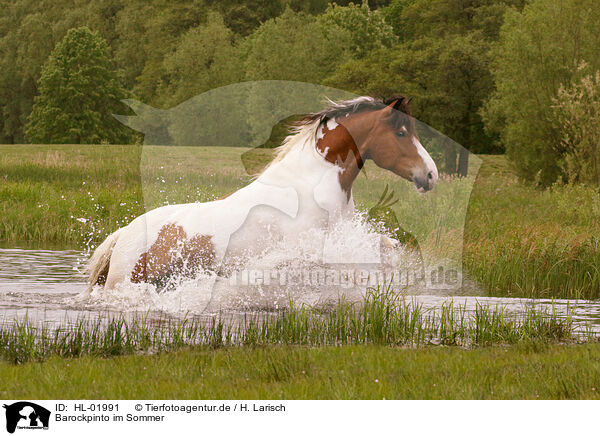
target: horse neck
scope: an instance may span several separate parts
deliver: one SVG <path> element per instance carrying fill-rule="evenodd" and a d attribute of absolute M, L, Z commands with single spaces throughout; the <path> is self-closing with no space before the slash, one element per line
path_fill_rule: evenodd
<path fill-rule="evenodd" d="M 362 168 L 367 155 L 367 149 L 360 149 L 365 147 L 364 134 L 369 131 L 364 127 L 369 125 L 361 121 L 358 116 L 351 116 L 346 118 L 342 118 L 339 123 L 335 120 L 330 120 L 322 125 L 319 132 L 316 148 L 327 161 L 335 165 L 339 168 L 339 183 L 342 189 L 346 194 L 349 201 L 352 194 L 352 185 Z"/>
<path fill-rule="evenodd" d="M 297 141 L 281 159 L 269 166 L 256 181 L 281 186 L 292 186 L 300 193 L 312 198 L 316 192 L 326 193 L 328 208 L 342 208 L 347 206 L 349 197 L 341 186 L 339 177 L 343 170 L 340 166 L 328 161 L 324 155 L 317 149 L 317 136 L 319 125 L 309 127 L 298 135 Z"/>

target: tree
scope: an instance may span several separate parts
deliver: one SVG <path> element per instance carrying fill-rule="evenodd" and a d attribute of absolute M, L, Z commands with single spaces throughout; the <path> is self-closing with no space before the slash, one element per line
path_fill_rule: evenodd
<path fill-rule="evenodd" d="M 84 0 L 16 0 L 0 4 L 0 142 L 19 143 L 25 140 L 24 126 L 32 109 L 34 96 L 38 94 L 38 84 L 42 67 L 56 44 L 63 39 L 69 29 L 85 25 L 96 30 L 111 43 L 115 40 L 116 32 L 111 18 L 120 9 L 122 0 L 98 0 L 91 3 Z"/>
<path fill-rule="evenodd" d="M 225 24 L 219 12 L 210 12 L 206 24 L 191 29 L 181 37 L 173 54 L 167 56 L 164 61 L 164 68 L 167 72 L 168 85 L 159 91 L 160 103 L 167 107 L 172 107 L 183 104 L 170 112 L 169 136 L 175 144 L 215 144 L 210 140 L 222 133 L 218 127 L 228 120 L 234 118 L 242 119 L 234 113 L 247 110 L 238 103 L 227 109 L 232 112 L 221 113 L 218 108 L 223 109 L 218 96 L 224 94 L 202 94 L 214 89 L 226 85 L 243 81 L 244 73 L 245 47 L 237 44 L 238 37 Z M 231 139 L 231 145 L 236 145 L 240 143 L 239 137 L 232 130 L 227 137 Z M 243 95 L 231 94 L 231 100 L 244 100 Z M 199 114 L 204 114 L 203 122 L 199 122 Z"/>
<path fill-rule="evenodd" d="M 358 93 L 385 96 L 402 93 L 413 98 L 412 110 L 415 117 L 440 131 L 472 152 L 484 152 L 497 151 L 490 147 L 490 138 L 484 133 L 482 120 L 477 111 L 491 89 L 491 77 L 487 68 L 488 58 L 487 45 L 472 34 L 464 36 L 458 35 L 443 39 L 423 38 L 411 43 L 405 43 L 392 49 L 376 52 L 363 60 L 354 60 L 346 64 L 332 75 L 326 83 Z M 467 152 L 445 144 L 443 171 L 450 174 L 467 175 Z"/>
<path fill-rule="evenodd" d="M 69 30 L 63 41 L 57 44 L 43 68 L 39 84 L 39 94 L 35 99 L 33 108 L 26 129 L 27 136 L 33 143 L 126 143 L 131 141 L 133 137 L 131 131 L 121 125 L 112 117 L 112 113 L 122 112 L 124 107 L 119 101 L 128 95 L 119 82 L 119 78 L 112 65 L 107 44 L 98 34 L 85 27 Z"/>
<path fill-rule="evenodd" d="M 600 186 L 600 71 L 596 71 L 595 75 L 586 76 L 580 81 L 568 87 L 561 87 L 558 92 L 558 96 L 554 101 L 554 109 L 562 131 L 562 142 L 565 151 L 561 167 L 568 182 L 577 182 L 589 184 L 596 187 Z"/>
<path fill-rule="evenodd" d="M 366 2 L 361 5 L 356 5 L 352 3 L 347 6 L 339 6 L 334 3 L 329 5 L 324 14 L 320 15 L 317 19 L 320 24 L 325 27 L 332 27 L 336 26 L 345 31 L 349 36 L 350 50 L 353 56 L 359 58 L 366 56 L 370 51 L 386 47 L 391 47 L 397 40 L 392 27 L 386 23 L 382 15 L 379 11 L 372 11 Z"/>
<path fill-rule="evenodd" d="M 501 30 L 499 44 L 492 54 L 495 91 L 485 106 L 483 113 L 488 129 L 500 135 L 508 156 L 515 164 L 521 176 L 544 185 L 548 185 L 564 174 L 560 164 L 565 151 L 560 123 L 552 106 L 561 84 L 567 86 L 577 81 L 584 75 L 600 69 L 598 21 L 600 23 L 600 3 L 595 0 L 535 0 L 524 8 L 523 12 L 509 11 Z M 589 66 L 582 70 L 578 68 L 584 60 Z"/>
<path fill-rule="evenodd" d="M 498 32 L 507 3 L 487 0 L 473 0 L 469 2 L 459 2 L 455 0 L 434 0 L 435 8 L 424 0 L 396 0 L 382 11 L 385 18 L 392 19 L 401 42 L 390 49 L 373 50 L 363 59 L 353 59 L 339 68 L 327 79 L 325 83 L 358 93 L 385 96 L 399 92 L 415 98 L 412 105 L 414 116 L 445 134 L 472 152 L 479 153 L 497 153 L 502 151 L 493 133 L 485 132 L 482 117 L 478 112 L 494 88 L 489 66 L 490 60 L 489 52 L 494 35 Z M 455 150 L 453 146 L 444 146 L 445 151 L 443 170 L 448 173 L 466 174 L 468 153 L 463 149 Z"/>
<path fill-rule="evenodd" d="M 156 105 L 161 103 L 157 90 L 162 89 L 168 83 L 168 73 L 165 68 L 164 58 L 174 52 L 181 36 L 190 29 L 206 23 L 207 13 L 206 6 L 203 0 L 186 0 L 175 2 L 167 0 L 160 0 L 149 2 L 142 0 L 137 0 L 130 3 L 122 12 L 118 26 L 120 33 L 119 45 L 116 51 L 116 58 L 125 69 L 129 86 L 133 86 L 133 91 L 137 97 L 147 103 Z"/>
<path fill-rule="evenodd" d="M 247 39 L 248 49 L 248 56 L 246 64 L 246 79 L 251 80 L 293 80 L 314 83 L 318 83 L 334 70 L 336 66 L 349 59 L 350 35 L 338 27 L 329 28 L 320 24 L 315 17 L 301 13 L 295 12 L 288 8 L 277 18 L 266 21 Z"/>
<path fill-rule="evenodd" d="M 393 0 L 391 4 L 381 10 L 388 24 L 392 25 L 397 35 L 404 41 L 414 40 L 424 36 L 443 38 L 452 35 L 469 33 L 475 31 L 480 32 L 480 37 L 486 40 L 496 40 L 505 12 L 509 7 L 519 10 L 523 8 L 525 0 Z"/>
<path fill-rule="evenodd" d="M 236 45 L 236 39 L 233 31 L 226 27 L 220 14 L 216 12 L 210 12 L 206 24 L 192 28 L 181 37 L 174 52 L 164 58 L 164 67 L 168 75 L 168 84 L 165 89 L 161 91 L 161 102 L 167 106 L 173 106 L 196 95 L 214 88 L 243 80 L 244 69 L 243 71 L 244 56 L 243 49 Z"/>
<path fill-rule="evenodd" d="M 416 117 L 455 140 L 473 153 L 497 153 L 502 151 L 495 132 L 485 132 L 480 109 L 493 90 L 493 82 L 491 77 L 489 52 L 501 25 L 504 12 L 510 7 L 520 5 L 520 0 L 395 0 L 381 11 L 382 15 L 393 28 L 400 42 L 391 48 L 371 50 L 365 58 L 351 60 L 340 67 L 325 82 L 357 93 L 384 96 L 399 92 L 415 98 L 411 106 Z M 443 170 L 448 173 L 466 174 L 468 153 L 445 145 Z"/>
<path fill-rule="evenodd" d="M 41 67 L 53 47 L 53 37 L 52 30 L 48 25 L 41 13 L 26 13 L 26 6 L 34 6 L 24 3 L 22 9 L 15 5 L 6 11 L 6 29 L 4 37 L 0 37 L 0 102 L 0 111 L 2 115 L 2 140 L 11 143 L 19 143 L 24 141 L 23 126 L 31 110 L 33 99 L 37 92 L 37 81 L 40 75 Z M 15 22 L 19 23 L 18 27 L 10 27 Z"/>
<path fill-rule="evenodd" d="M 284 2 L 280 0 L 260 1 L 262 0 L 246 0 L 242 2 L 229 0 L 207 0 L 208 6 L 214 8 L 224 17 L 224 21 L 228 28 L 239 35 L 246 36 L 250 34 L 264 22 L 280 15 L 284 10 Z"/>

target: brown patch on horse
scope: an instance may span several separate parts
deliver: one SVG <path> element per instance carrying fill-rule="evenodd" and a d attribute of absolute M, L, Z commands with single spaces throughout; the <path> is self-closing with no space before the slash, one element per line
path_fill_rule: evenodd
<path fill-rule="evenodd" d="M 318 140 L 316 146 L 317 150 L 322 154 L 327 161 L 343 168 L 345 170 L 339 174 L 339 178 L 340 184 L 349 199 L 351 191 L 352 183 L 364 165 L 364 160 L 354 140 L 347 129 L 342 124 L 338 124 L 334 129 L 329 130 L 327 126 L 327 122 L 324 122 L 321 127 L 324 136 Z M 354 159 L 348 159 L 349 153 L 353 153 Z"/>
<path fill-rule="evenodd" d="M 306 118 L 304 122 L 319 120 L 323 138 L 319 139 L 316 146 L 329 162 L 333 163 L 342 169 L 339 178 L 342 189 L 346 192 L 349 200 L 353 182 L 362 169 L 364 160 L 369 159 L 373 160 L 377 166 L 391 171 L 407 180 L 417 183 L 415 174 L 419 173 L 421 185 L 426 177 L 426 183 L 431 176 L 425 172 L 427 168 L 418 148 L 414 142 L 417 138 L 416 123 L 409 113 L 407 99 L 401 96 L 380 102 L 369 100 L 350 106 L 334 106 L 331 110 L 312 115 Z M 327 120 L 335 120 L 338 125 L 332 131 L 327 128 Z M 353 153 L 354 157 L 348 154 Z"/>
<path fill-rule="evenodd" d="M 185 239 L 186 235 L 182 227 L 174 224 L 167 224 L 160 229 L 157 239 L 147 252 L 145 252 L 141 255 L 132 272 L 131 282 L 138 283 L 144 281 L 154 281 L 161 277 L 163 277 L 169 273 L 173 262 L 173 258 L 181 241 Z"/>
<path fill-rule="evenodd" d="M 197 235 L 185 241 L 182 250 L 182 258 L 187 260 L 186 270 L 196 271 L 200 268 L 205 269 L 209 268 L 215 262 L 215 251 L 211 236 L 203 235 Z"/>
<path fill-rule="evenodd" d="M 167 224 L 160 229 L 157 239 L 148 250 L 141 255 L 133 269 L 130 280 L 135 283 L 146 282 L 158 282 L 162 279 L 177 272 L 190 276 L 200 268 L 207 268 L 211 266 L 215 257 L 214 246 L 209 235 L 197 235 L 188 239 L 183 227 L 175 224 Z"/>

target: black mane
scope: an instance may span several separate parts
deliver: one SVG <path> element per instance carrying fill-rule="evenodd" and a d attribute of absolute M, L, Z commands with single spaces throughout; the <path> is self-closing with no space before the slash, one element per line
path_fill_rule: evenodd
<path fill-rule="evenodd" d="M 410 114 L 409 105 L 410 99 L 401 95 L 398 95 L 383 99 L 378 99 L 371 97 L 359 97 L 354 99 L 335 102 L 330 101 L 330 106 L 319 112 L 309 114 L 296 123 L 297 126 L 303 126 L 317 121 L 322 124 L 331 119 L 348 116 L 362 112 L 379 110 L 394 103 L 394 110 L 390 122 L 394 128 L 399 129 L 404 126 L 410 131 L 414 128 L 414 121 Z"/>

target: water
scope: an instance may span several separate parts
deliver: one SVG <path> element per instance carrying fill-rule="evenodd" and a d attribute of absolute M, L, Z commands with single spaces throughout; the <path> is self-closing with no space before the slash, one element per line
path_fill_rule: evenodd
<path fill-rule="evenodd" d="M 201 316 L 206 313 L 208 301 L 203 293 L 209 285 L 226 288 L 230 285 L 227 280 L 208 275 L 180 285 L 176 290 L 159 293 L 152 286 L 139 286 L 115 291 L 109 294 L 102 294 L 98 288 L 90 297 L 82 298 L 81 293 L 86 289 L 85 278 L 80 272 L 87 257 L 85 253 L 74 250 L 53 250 L 22 248 L 0 248 L 0 322 L 9 322 L 26 317 L 34 322 L 62 324 L 84 317 L 89 319 L 105 317 L 109 314 L 133 314 L 142 313 L 163 317 L 181 318 L 185 316 Z M 467 311 L 474 310 L 477 303 L 491 306 L 503 306 L 507 312 L 520 313 L 532 300 L 513 298 L 498 298 L 478 296 L 408 295 L 426 308 L 438 308 L 451 299 L 457 304 L 464 305 Z M 577 300 L 561 300 L 535 299 L 537 306 L 553 306 L 557 313 L 566 313 L 568 306 L 575 307 L 573 317 L 578 330 L 583 331 L 588 328 L 600 334 L 600 302 Z M 288 296 L 248 288 L 244 289 L 247 299 L 230 299 L 228 310 L 232 313 L 240 313 L 246 307 L 244 302 L 263 300 L 262 305 L 252 306 L 252 310 L 272 308 L 285 304 Z M 320 300 L 314 296 L 300 293 L 299 300 L 311 303 Z"/>

